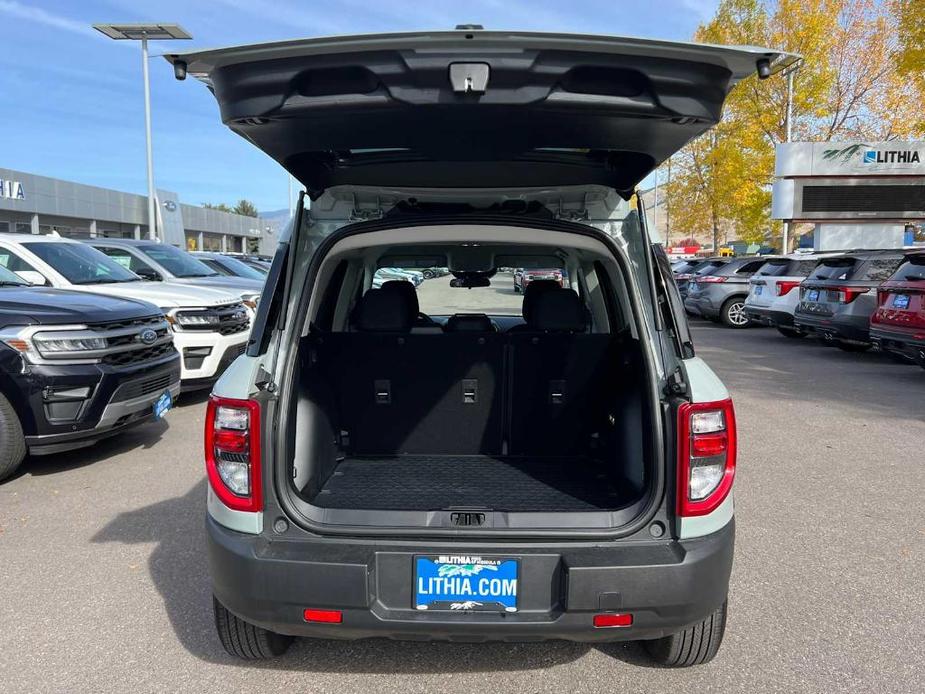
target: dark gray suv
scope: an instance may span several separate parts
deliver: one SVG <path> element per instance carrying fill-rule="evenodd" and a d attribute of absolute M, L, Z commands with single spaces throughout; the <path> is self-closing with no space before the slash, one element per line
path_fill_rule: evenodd
<path fill-rule="evenodd" d="M 690 282 L 684 307 L 689 313 L 722 323 L 731 328 L 746 328 L 753 322 L 744 310 L 745 302 L 749 292 L 749 278 L 770 258 L 749 256 L 736 258 L 716 258 L 698 268 Z"/>

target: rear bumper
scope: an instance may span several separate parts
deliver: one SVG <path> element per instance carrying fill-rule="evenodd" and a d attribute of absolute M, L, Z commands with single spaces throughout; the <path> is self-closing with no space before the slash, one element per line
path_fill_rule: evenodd
<path fill-rule="evenodd" d="M 759 323 L 773 327 L 793 327 L 794 323 L 794 315 L 787 312 L 763 307 L 753 306 L 746 304 L 745 309 L 746 314 L 753 320 Z"/>
<path fill-rule="evenodd" d="M 243 534 L 228 529 L 207 517 L 207 530 L 213 589 L 218 600 L 232 612 L 247 621 L 279 633 L 310 637 L 352 639 L 374 637 L 414 640 L 500 641 L 535 641 L 557 639 L 587 642 L 659 638 L 704 619 L 726 599 L 733 557 L 734 521 L 714 534 L 692 540 L 602 546 L 468 545 L 460 543 L 427 546 L 323 539 L 290 542 Z M 466 554 L 471 553 L 520 558 L 519 611 L 513 614 L 423 612 L 412 609 L 412 557 L 421 554 Z M 629 628 L 594 629 L 592 615 L 603 612 L 631 612 L 635 623 Z M 302 617 L 304 608 L 342 609 L 344 622 L 337 624 L 306 623 Z"/>
<path fill-rule="evenodd" d="M 710 297 L 699 294 L 694 296 L 688 296 L 684 302 L 684 306 L 687 311 L 693 314 L 707 318 L 712 317 L 717 317 L 719 314 L 719 308 L 715 306 Z"/>
<path fill-rule="evenodd" d="M 889 330 L 873 326 L 870 330 L 870 340 L 882 350 L 895 353 L 925 366 L 925 339 L 914 339 L 914 335 L 895 330 Z"/>
<path fill-rule="evenodd" d="M 794 315 L 794 325 L 802 329 L 809 334 L 826 339 L 848 340 L 858 342 L 870 342 L 869 321 L 868 316 L 835 316 L 823 318 L 808 315 L 799 312 Z"/>

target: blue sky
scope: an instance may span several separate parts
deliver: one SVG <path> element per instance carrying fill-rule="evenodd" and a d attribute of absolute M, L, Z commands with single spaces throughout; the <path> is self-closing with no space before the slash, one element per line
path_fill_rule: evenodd
<path fill-rule="evenodd" d="M 193 41 L 152 44 L 153 53 L 311 36 L 452 27 L 458 23 L 480 23 L 489 28 L 621 34 L 684 40 L 714 11 L 716 0 L 574 0 L 567 2 L 512 0 L 419 1 L 403 0 L 163 0 L 86 0 L 74 1 L 0 0 L 0 166 L 137 193 L 146 191 L 140 52 L 138 43 L 110 41 L 89 27 L 93 22 L 178 22 L 194 36 Z M 185 203 L 234 202 L 245 196 L 265 211 L 287 206 L 287 176 L 274 162 L 221 125 L 213 98 L 201 84 L 192 80 L 177 82 L 165 60 L 151 59 L 155 181 L 160 188 L 176 191 Z"/>

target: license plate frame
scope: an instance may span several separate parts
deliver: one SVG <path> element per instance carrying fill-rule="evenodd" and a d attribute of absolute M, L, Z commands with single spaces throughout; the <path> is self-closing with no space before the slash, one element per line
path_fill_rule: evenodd
<path fill-rule="evenodd" d="M 470 555 L 414 555 L 413 562 L 412 607 L 421 611 L 458 612 L 518 612 L 519 603 L 520 559 L 513 557 Z"/>
<path fill-rule="evenodd" d="M 819 289 L 807 289 L 806 300 L 808 301 L 817 302 L 819 301 L 820 291 Z"/>
<path fill-rule="evenodd" d="M 763 293 L 763 286 L 758 284 L 755 288 L 755 295 L 760 297 Z"/>
<path fill-rule="evenodd" d="M 895 294 L 892 299 L 891 306 L 893 308 L 903 310 L 908 310 L 910 303 L 910 295 L 906 294 Z"/>

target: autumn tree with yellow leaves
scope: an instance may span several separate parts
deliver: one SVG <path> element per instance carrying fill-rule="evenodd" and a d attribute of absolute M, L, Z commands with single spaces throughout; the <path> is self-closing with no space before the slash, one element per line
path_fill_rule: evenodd
<path fill-rule="evenodd" d="M 925 136 L 925 0 L 771 0 L 722 0 L 713 19 L 699 27 L 694 38 L 705 43 L 763 45 L 803 55 L 804 63 L 794 76 L 792 132 L 794 140 L 884 140 Z M 725 107 L 724 120 L 713 130 L 694 141 L 672 159 L 672 174 L 665 191 L 671 210 L 671 236 L 712 237 L 720 242 L 735 238 L 756 243 L 778 238 L 779 225 L 770 220 L 770 188 L 773 178 L 775 145 L 785 140 L 787 80 L 778 76 L 765 80 L 749 77 L 732 92 Z"/>

